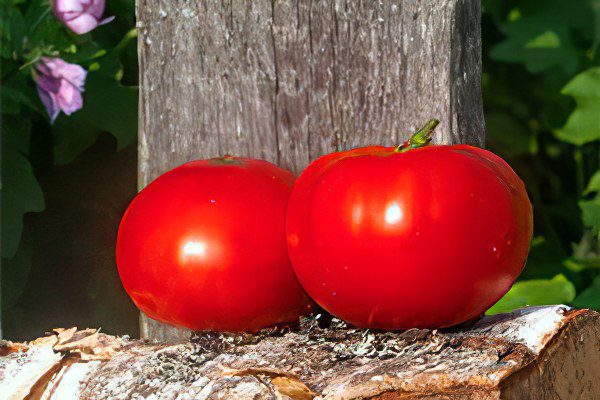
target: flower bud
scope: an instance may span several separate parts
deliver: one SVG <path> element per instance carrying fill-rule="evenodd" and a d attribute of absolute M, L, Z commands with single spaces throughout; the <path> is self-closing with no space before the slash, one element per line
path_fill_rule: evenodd
<path fill-rule="evenodd" d="M 113 20 L 114 16 L 102 19 L 105 7 L 105 0 L 52 0 L 52 6 L 54 13 L 63 24 L 75 33 L 80 35 L 88 32 L 96 28 L 97 26 L 105 24 Z"/>
<path fill-rule="evenodd" d="M 82 108 L 83 102 L 82 93 L 84 89 L 84 84 L 87 72 L 80 66 L 76 64 L 70 64 L 59 58 L 53 58 L 43 57 L 36 65 L 34 73 L 34 78 L 37 83 L 39 95 L 50 117 L 52 123 L 62 110 L 67 116 Z"/>

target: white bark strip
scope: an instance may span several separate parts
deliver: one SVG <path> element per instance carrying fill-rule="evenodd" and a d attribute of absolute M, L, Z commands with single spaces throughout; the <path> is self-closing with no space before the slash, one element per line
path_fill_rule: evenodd
<path fill-rule="evenodd" d="M 305 321 L 301 331 L 284 334 L 237 335 L 212 333 L 201 334 L 192 341 L 176 344 L 151 344 L 141 341 L 125 341 L 91 331 L 80 334 L 68 331 L 72 336 L 18 345 L 6 342 L 0 350 L 6 356 L 0 357 L 0 399 L 231 399 L 313 399 L 342 400 L 371 398 L 390 399 L 587 399 L 600 398 L 600 315 L 594 311 L 569 309 L 563 305 L 522 309 L 513 313 L 484 318 L 468 329 L 450 332 L 419 330 L 381 333 L 352 329 L 337 323 L 326 329 L 319 328 L 312 319 Z"/>

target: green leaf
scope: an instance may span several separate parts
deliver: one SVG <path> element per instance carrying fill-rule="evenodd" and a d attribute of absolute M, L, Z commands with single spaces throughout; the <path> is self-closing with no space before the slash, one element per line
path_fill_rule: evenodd
<path fill-rule="evenodd" d="M 513 157 L 528 154 L 534 154 L 537 150 L 537 144 L 535 136 L 516 118 L 508 112 L 502 112 L 499 111 L 486 114 L 486 138 L 488 145 L 493 151 L 508 157 Z"/>
<path fill-rule="evenodd" d="M 592 308 L 600 311 L 600 276 L 597 276 L 589 287 L 584 290 L 576 297 L 572 303 L 575 307 L 584 308 Z"/>
<path fill-rule="evenodd" d="M 54 124 L 53 129 L 55 140 L 55 147 L 54 151 L 55 161 L 59 164 L 65 164 L 71 161 L 78 155 L 94 143 L 101 132 L 108 132 L 117 138 L 118 148 L 122 148 L 135 142 L 137 133 L 137 88 L 126 87 L 121 85 L 116 79 L 104 75 L 99 71 L 89 73 L 85 85 L 84 104 L 82 109 L 70 116 L 61 115 Z"/>
<path fill-rule="evenodd" d="M 538 279 L 516 282 L 509 292 L 492 307 L 487 312 L 488 315 L 508 312 L 524 306 L 541 305 L 559 304 L 571 302 L 575 296 L 575 287 L 564 275 L 560 274 L 550 280 L 544 279 Z"/>
<path fill-rule="evenodd" d="M 566 124 L 561 129 L 556 132 L 556 136 L 560 139 L 576 145 L 580 145 L 600 139 L 600 67 L 596 67 L 587 70 L 577 75 L 563 88 L 562 93 L 570 96 L 575 99 L 577 106 L 567 120 Z"/>
<path fill-rule="evenodd" d="M 589 227 L 595 228 L 596 230 L 600 230 L 600 196 L 597 196 L 591 200 L 583 200 L 578 203 L 582 211 L 582 219 L 585 225 Z"/>
<path fill-rule="evenodd" d="M 566 8 L 563 0 L 534 1 L 523 2 L 510 12 L 506 21 L 499 24 L 500 28 L 506 36 L 506 39 L 491 49 L 490 55 L 493 59 L 511 63 L 523 63 L 527 70 L 533 73 L 539 73 L 557 67 L 569 74 L 575 73 L 581 62 L 583 53 L 579 48 L 575 36 L 581 36 L 592 39 L 593 35 L 593 15 L 590 5 L 583 1 L 571 2 Z"/>
<path fill-rule="evenodd" d="M 23 229 L 23 217 L 25 213 L 42 211 L 45 207 L 43 194 L 35 177 L 30 163 L 23 151 L 24 143 L 28 140 L 23 136 L 28 136 L 30 127 L 27 120 L 23 121 L 17 118 L 9 118 L 9 116 L 3 116 L 2 133 L 2 236 L 2 257 L 7 258 L 13 257 L 17 250 Z"/>
<path fill-rule="evenodd" d="M 31 0 L 25 15 L 24 25 L 28 28 L 26 45 L 28 52 L 26 52 L 28 61 L 32 61 L 43 55 L 51 55 L 58 56 L 57 52 L 64 53 L 68 53 L 73 44 L 78 44 L 83 43 L 89 40 L 89 35 L 77 35 L 71 32 L 55 17 L 51 11 L 50 3 L 46 0 Z"/>
<path fill-rule="evenodd" d="M 123 86 L 120 82 L 123 68 L 120 61 L 120 55 L 128 43 L 136 38 L 136 30 L 130 30 L 124 34 L 114 48 L 106 55 L 94 58 L 94 68 L 90 68 L 85 84 L 84 103 L 82 109 L 70 116 L 60 115 L 53 126 L 53 132 L 55 140 L 54 159 L 57 164 L 65 164 L 71 161 L 94 143 L 101 132 L 111 133 L 117 140 L 117 144 L 119 149 L 135 142 L 137 135 L 138 93 L 137 87 Z"/>
<path fill-rule="evenodd" d="M 115 22 L 119 22 L 123 24 L 128 27 L 131 27 L 135 25 L 135 2 L 131 0 L 112 0 L 106 3 L 105 15 L 116 15 L 117 17 Z"/>
<path fill-rule="evenodd" d="M 50 19 L 51 18 L 56 20 L 56 17 L 52 13 L 51 5 L 49 1 L 45 0 L 28 0 L 28 6 L 26 11 L 24 15 L 24 24 L 27 30 L 27 35 L 30 36 L 36 31 L 40 24 L 44 23 L 46 19 Z"/>
<path fill-rule="evenodd" d="M 587 269 L 600 269 L 600 254 L 596 252 L 597 239 L 592 231 L 593 230 L 586 230 L 578 243 L 572 245 L 573 253 L 571 257 L 564 262 L 565 267 L 574 272 L 580 272 Z"/>
<path fill-rule="evenodd" d="M 32 246 L 31 239 L 26 240 L 24 236 L 19 244 L 19 248 L 15 255 L 10 259 L 4 258 L 2 261 L 2 291 L 1 295 L 2 299 L 1 305 L 4 310 L 14 306 L 20 298 L 27 284 L 27 279 L 31 270 L 32 258 Z"/>
<path fill-rule="evenodd" d="M 596 171 L 594 175 L 590 178 L 590 181 L 589 181 L 585 191 L 584 194 L 588 194 L 594 192 L 600 192 L 600 171 Z"/>
<path fill-rule="evenodd" d="M 26 95 L 19 91 L 6 86 L 0 86 L 0 96 L 2 107 L 2 112 L 8 114 L 18 114 L 21 110 L 21 105 L 25 104 L 31 107 L 33 106 L 29 99 Z"/>
<path fill-rule="evenodd" d="M 555 236 L 549 234 L 549 237 L 537 236 L 533 238 L 529 255 L 527 259 L 526 267 L 522 273 L 520 278 L 525 280 L 527 279 L 542 278 L 549 279 L 565 271 L 563 263 L 568 256 Z"/>
<path fill-rule="evenodd" d="M 62 58 L 67 62 L 80 64 L 84 63 L 88 63 L 99 57 L 105 56 L 106 51 L 100 48 L 96 43 L 92 42 L 86 42 L 79 45 L 73 45 L 69 51 L 62 54 Z"/>
<path fill-rule="evenodd" d="M 21 53 L 23 45 L 24 30 L 25 26 L 22 15 L 19 8 L 9 2 L 4 1 L 0 3 L 0 57 L 8 59 L 13 58 Z"/>
<path fill-rule="evenodd" d="M 525 47 L 534 49 L 537 48 L 559 48 L 561 44 L 561 40 L 557 34 L 553 30 L 548 30 L 536 37 L 531 40 L 525 44 Z"/>
<path fill-rule="evenodd" d="M 590 258 L 580 259 L 572 258 L 565 260 L 564 265 L 570 270 L 574 272 L 579 272 L 583 271 L 587 269 L 600 269 L 600 257 Z"/>
<path fill-rule="evenodd" d="M 491 0 L 483 0 L 482 5 L 483 13 L 489 15 L 494 21 L 496 24 L 502 20 L 502 10 L 504 5 L 501 1 Z"/>
<path fill-rule="evenodd" d="M 22 71 L 16 71 L 0 85 L 0 96 L 2 108 L 2 113 L 15 115 L 20 113 L 24 106 L 35 112 L 39 112 L 38 104 L 40 103 L 37 91 L 34 89 L 32 80 L 30 75 L 25 73 Z"/>

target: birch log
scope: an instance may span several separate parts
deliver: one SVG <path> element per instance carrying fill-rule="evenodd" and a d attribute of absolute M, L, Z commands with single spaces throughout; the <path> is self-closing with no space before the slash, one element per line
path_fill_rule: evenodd
<path fill-rule="evenodd" d="M 361 399 L 444 399 L 513 400 L 600 399 L 600 316 L 596 311 L 570 309 L 564 305 L 521 309 L 513 313 L 484 318 L 468 329 L 441 332 L 425 330 L 380 333 L 349 328 L 335 319 L 329 327 L 320 328 L 315 319 L 304 320 L 300 330 L 293 332 L 263 332 L 257 335 L 199 334 L 191 341 L 174 344 L 156 344 L 113 337 L 93 331 L 58 330 L 52 335 L 30 343 L 16 344 L 5 342 L 0 350 L 0 395 L 1 399 L 98 399 L 231 399 L 344 400 Z"/>
<path fill-rule="evenodd" d="M 480 83 L 481 67 L 480 0 L 401 0 L 379 1 L 340 0 L 137 0 L 140 80 L 139 152 L 139 188 L 144 187 L 161 173 L 189 160 L 231 154 L 265 159 L 298 173 L 313 159 L 331 151 L 371 144 L 394 145 L 406 139 L 408 134 L 432 117 L 442 120 L 435 141 L 445 143 L 465 142 L 481 146 L 485 140 Z M 142 315 L 141 331 L 149 337 L 163 339 L 188 336 L 189 332 L 173 329 L 153 322 Z"/>

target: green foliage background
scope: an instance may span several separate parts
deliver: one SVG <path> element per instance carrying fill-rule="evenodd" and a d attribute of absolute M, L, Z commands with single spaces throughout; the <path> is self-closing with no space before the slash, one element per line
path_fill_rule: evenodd
<path fill-rule="evenodd" d="M 546 0 L 510 1 L 484 0 L 483 31 L 483 86 L 487 128 L 487 146 L 507 160 L 524 180 L 533 203 L 535 235 L 526 268 L 513 289 L 489 311 L 501 312 L 529 304 L 567 303 L 580 307 L 600 308 L 600 265 L 599 248 L 600 208 L 600 73 L 598 47 L 600 43 L 600 0 Z"/>
<path fill-rule="evenodd" d="M 115 21 L 83 35 L 76 35 L 62 25 L 52 12 L 49 0 L 0 0 L 0 85 L 2 156 L 2 184 L 1 213 L 2 231 L 1 252 L 3 260 L 14 258 L 21 242 L 24 214 L 45 210 L 44 195 L 36 177 L 48 169 L 71 162 L 95 142 L 101 132 L 107 132 L 115 136 L 119 149 L 135 143 L 137 135 L 137 62 L 134 5 L 133 0 L 109 0 L 106 5 L 105 15 L 116 15 Z M 70 116 L 61 114 L 52 126 L 40 100 L 32 76 L 33 67 L 41 56 L 59 57 L 68 62 L 79 64 L 88 71 L 85 87 L 83 108 Z M 2 309 L 10 309 L 19 299 L 28 277 L 28 262 L 17 263 L 21 268 L 9 268 L 2 262 Z"/>
<path fill-rule="evenodd" d="M 507 160 L 525 181 L 534 206 L 535 236 L 527 265 L 517 284 L 490 312 L 501 312 L 525 305 L 563 303 L 600 309 L 600 55 L 600 0 L 488 0 L 483 2 L 483 85 L 487 127 L 487 147 Z M 44 195 L 35 176 L 43 169 L 71 162 L 95 142 L 100 133 L 108 132 L 116 138 L 120 149 L 135 143 L 137 126 L 137 64 L 135 42 L 134 4 L 132 0 L 109 0 L 105 15 L 116 15 L 114 22 L 81 36 L 70 33 L 52 14 L 48 0 L 0 0 L 0 26 L 2 149 L 2 258 L 13 258 L 19 246 L 25 213 L 44 211 Z M 50 126 L 30 75 L 34 63 L 43 55 L 61 57 L 69 62 L 81 64 L 89 72 L 85 87 L 84 108 L 69 117 L 62 115 Z M 2 304 L 7 307 L 20 296 L 19 288 L 27 278 L 26 271 L 3 271 Z"/>

